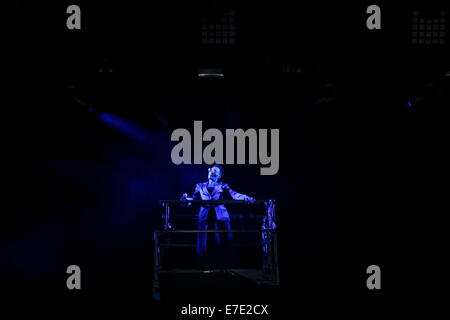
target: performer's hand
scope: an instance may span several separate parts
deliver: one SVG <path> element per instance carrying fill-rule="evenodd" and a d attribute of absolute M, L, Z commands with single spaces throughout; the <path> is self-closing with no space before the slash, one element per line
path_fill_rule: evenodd
<path fill-rule="evenodd" d="M 246 199 L 247 203 L 253 203 L 251 204 L 255 203 L 256 199 L 255 201 L 255 198 L 251 197 L 247 197 Z"/>
<path fill-rule="evenodd" d="M 186 201 L 187 199 L 187 195 L 188 197 L 187 193 L 184 193 L 180 199 L 180 201 Z"/>

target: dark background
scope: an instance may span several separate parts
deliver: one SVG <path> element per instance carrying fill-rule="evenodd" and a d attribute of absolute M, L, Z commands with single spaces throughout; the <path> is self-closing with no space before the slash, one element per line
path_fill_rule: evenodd
<path fill-rule="evenodd" d="M 405 294 L 420 295 L 419 286 L 436 284 L 441 273 L 438 232 L 429 233 L 439 217 L 426 198 L 428 193 L 440 198 L 429 179 L 441 175 L 438 166 L 445 121 L 438 113 L 449 104 L 448 45 L 411 45 L 412 12 L 417 9 L 423 17 L 433 17 L 448 9 L 439 3 L 377 2 L 382 11 L 382 30 L 368 30 L 365 25 L 368 0 L 349 5 L 341 2 L 227 1 L 114 2 L 104 1 L 47 2 L 15 1 L 7 64 L 12 68 L 12 105 L 4 110 L 6 201 L 2 216 L 2 294 L 8 296 L 59 297 L 94 300 L 106 297 L 151 302 L 153 230 L 161 227 L 159 199 L 178 199 L 183 192 L 192 193 L 195 183 L 206 180 L 207 165 L 174 166 L 170 159 L 170 133 L 177 128 L 193 129 L 193 120 L 203 120 L 203 128 L 280 128 L 280 170 L 275 176 L 259 176 L 259 165 L 224 165 L 224 178 L 235 190 L 261 198 L 277 198 L 281 289 L 270 302 L 289 310 L 311 307 L 311 303 L 339 306 L 339 310 L 351 310 L 353 304 L 372 307 L 389 305 L 390 298 Z M 236 29 L 235 45 L 205 45 L 201 43 L 201 15 L 213 21 L 228 8 L 235 9 Z M 67 265 L 78 264 L 82 271 L 82 291 L 73 293 L 65 287 Z M 382 269 L 382 291 L 366 290 L 366 268 L 373 263 Z M 67 30 L 65 10 L 70 3 L 81 6 L 82 30 Z M 225 77 L 219 80 L 198 79 L 199 68 L 212 65 L 224 68 Z M 98 117 L 103 111 L 114 117 L 108 122 Z"/>

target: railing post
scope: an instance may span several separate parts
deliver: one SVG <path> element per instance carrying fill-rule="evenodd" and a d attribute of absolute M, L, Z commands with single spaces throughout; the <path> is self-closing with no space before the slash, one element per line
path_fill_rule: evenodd
<path fill-rule="evenodd" d="M 160 299 L 159 286 L 159 277 L 160 265 L 159 252 L 158 233 L 156 230 L 154 233 L 154 260 L 153 281 L 153 296 L 155 300 L 159 300 Z"/>
<path fill-rule="evenodd" d="M 165 202 L 165 230 L 169 230 L 169 228 L 170 230 L 169 225 L 170 210 L 169 203 L 167 202 Z"/>

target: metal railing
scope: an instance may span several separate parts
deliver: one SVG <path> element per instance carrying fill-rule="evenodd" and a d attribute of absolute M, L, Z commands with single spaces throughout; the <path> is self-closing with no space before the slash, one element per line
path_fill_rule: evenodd
<path fill-rule="evenodd" d="M 250 204 L 246 201 L 236 200 L 161 200 L 160 203 L 164 208 L 163 221 L 164 223 L 163 230 L 154 230 L 154 269 L 153 286 L 154 296 L 159 296 L 159 275 L 164 272 L 168 273 L 197 272 L 205 272 L 198 270 L 185 270 L 181 269 L 169 270 L 164 270 L 161 257 L 161 249 L 171 247 L 193 247 L 196 245 L 184 244 L 175 244 L 170 241 L 167 243 L 161 243 L 160 238 L 161 234 L 165 234 L 208 233 L 261 233 L 262 241 L 258 244 L 262 246 L 263 258 L 263 266 L 262 270 L 256 269 L 262 272 L 270 283 L 277 286 L 279 285 L 278 254 L 278 244 L 275 214 L 275 200 L 270 199 L 268 200 L 257 200 L 252 203 L 256 205 L 261 204 L 265 204 L 265 214 L 261 229 L 233 230 L 175 230 L 171 224 L 170 207 L 173 204 L 185 204 L 190 203 L 194 204 L 207 205 L 229 204 L 233 205 L 240 204 Z"/>
<path fill-rule="evenodd" d="M 271 215 L 272 216 L 271 220 L 276 221 L 275 214 L 275 209 L 272 209 L 273 213 L 269 213 L 270 207 L 271 205 L 275 206 L 275 200 L 270 199 L 263 200 L 255 200 L 252 204 L 244 200 L 161 200 L 160 203 L 164 208 L 164 212 L 162 217 L 164 222 L 164 230 L 172 230 L 172 224 L 170 223 L 171 217 L 170 208 L 172 204 L 186 205 L 187 204 L 213 205 L 226 204 L 236 205 L 236 204 L 259 205 L 264 204 L 266 208 L 266 214 L 267 216 Z"/>

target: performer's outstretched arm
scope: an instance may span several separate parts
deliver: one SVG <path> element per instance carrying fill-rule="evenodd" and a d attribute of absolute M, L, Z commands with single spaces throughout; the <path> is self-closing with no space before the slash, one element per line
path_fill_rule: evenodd
<path fill-rule="evenodd" d="M 255 202 L 255 199 L 253 197 L 243 194 L 237 192 L 231 189 L 228 184 L 226 184 L 222 187 L 225 189 L 229 192 L 230 196 L 235 200 L 244 200 L 248 202 L 253 203 Z"/>
<path fill-rule="evenodd" d="M 193 197 L 188 197 L 187 193 L 184 193 L 180 200 L 197 200 L 201 199 L 200 192 L 200 188 L 198 184 L 197 184 L 194 192 L 192 196 Z M 190 205 L 190 204 L 191 203 L 187 204 Z"/>

